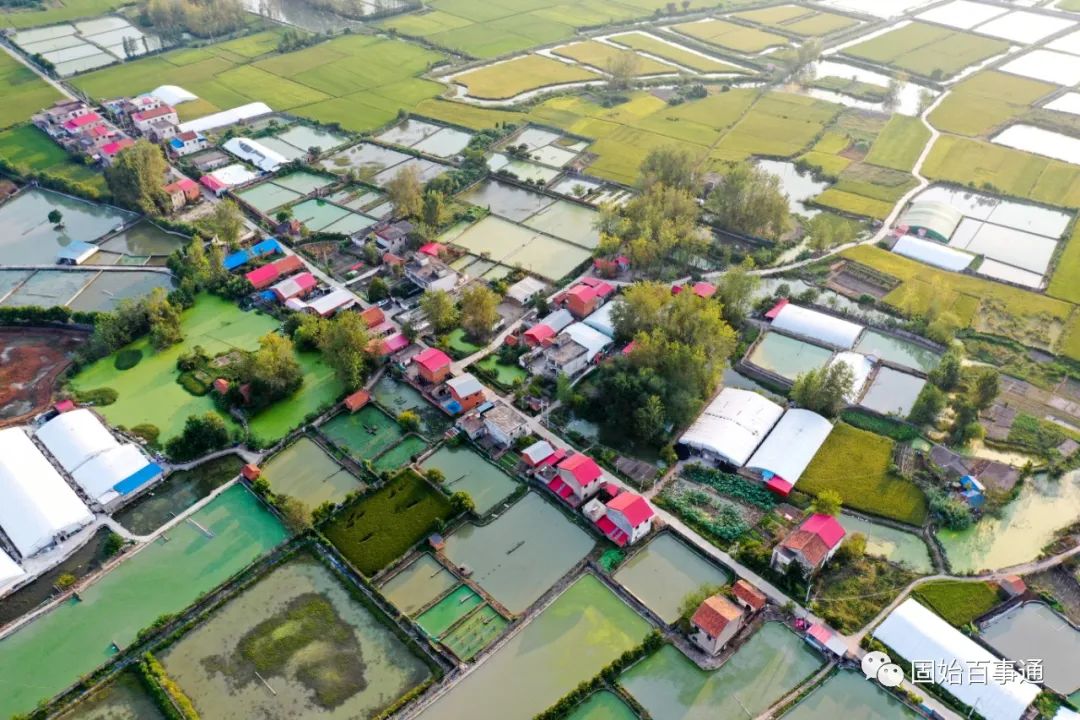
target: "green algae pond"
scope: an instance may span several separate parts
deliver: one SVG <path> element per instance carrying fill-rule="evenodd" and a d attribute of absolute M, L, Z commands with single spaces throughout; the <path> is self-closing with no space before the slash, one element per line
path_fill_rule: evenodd
<path fill-rule="evenodd" d="M 918 344 L 868 329 L 861 337 L 855 346 L 854 351 L 862 354 L 871 355 L 910 368 L 927 372 L 936 368 L 940 360 L 939 354 Z"/>
<path fill-rule="evenodd" d="M 781 717 L 785 720 L 878 720 L 913 720 L 922 717 L 874 682 L 853 671 L 840 671 L 832 676 L 803 699 L 793 708 Z"/>
<path fill-rule="evenodd" d="M 866 552 L 871 555 L 882 557 L 892 562 L 904 565 L 917 572 L 927 574 L 934 570 L 929 550 L 923 540 L 916 535 L 846 514 L 841 514 L 838 520 L 849 536 L 858 533 L 864 535 L 867 540 Z"/>
<path fill-rule="evenodd" d="M 389 416 L 377 407 L 369 405 L 354 413 L 344 412 L 335 416 L 318 429 L 329 439 L 359 461 L 370 460 L 394 446 L 404 435 L 395 419 Z"/>
<path fill-rule="evenodd" d="M 383 376 L 372 389 L 372 396 L 380 405 L 394 415 L 398 414 L 404 410 L 414 410 L 421 418 L 420 432 L 431 439 L 442 434 L 452 423 L 452 419 L 441 410 L 425 399 L 423 395 L 409 385 L 394 380 L 388 376 Z"/>
<path fill-rule="evenodd" d="M 717 671 L 707 672 L 700 669 L 673 646 L 667 645 L 626 672 L 618 681 L 653 717 L 668 720 L 743 720 L 748 716 L 755 716 L 802 682 L 823 664 L 823 660 L 799 637 L 778 622 L 767 622 Z"/>
<path fill-rule="evenodd" d="M 498 384 L 506 388 L 511 388 L 515 381 L 526 381 L 529 376 L 528 372 L 517 364 L 505 364 L 499 361 L 497 354 L 492 354 L 475 363 L 476 367 L 495 374 L 496 380 Z"/>
<path fill-rule="evenodd" d="M 316 443 L 308 437 L 302 437 L 272 457 L 262 468 L 262 477 L 268 481 L 273 491 L 293 497 L 313 509 L 325 502 L 339 503 L 351 492 L 364 489 L 364 485 L 355 477 L 341 466 Z"/>
<path fill-rule="evenodd" d="M 451 447 L 443 446 L 422 462 L 423 469 L 437 468 L 445 475 L 444 487 L 449 492 L 465 491 L 473 499 L 477 514 L 483 516 L 513 493 L 520 486 L 513 479 L 493 464 L 468 447 Z"/>
<path fill-rule="evenodd" d="M 120 674 L 118 678 L 59 716 L 57 720 L 166 720 L 138 677 L 129 671 Z"/>
<path fill-rule="evenodd" d="M 373 463 L 374 468 L 377 473 L 396 470 L 412 462 L 413 458 L 419 456 L 429 447 L 424 439 L 414 434 L 410 434 L 404 437 L 400 442 L 380 455 Z"/>
<path fill-rule="evenodd" d="M 405 614 L 410 615 L 423 608 L 455 586 L 458 582 L 457 578 L 431 555 L 425 553 L 389 578 L 380 588 L 382 595 Z"/>
<path fill-rule="evenodd" d="M 509 624 L 509 620 L 500 615 L 493 607 L 486 603 L 465 617 L 440 638 L 440 642 L 450 650 L 461 660 L 469 661 L 498 638 Z"/>
<path fill-rule="evenodd" d="M 436 639 L 442 636 L 448 629 L 474 609 L 485 603 L 482 597 L 466 585 L 460 585 L 457 589 L 450 593 L 423 613 L 417 619 L 417 624 L 431 637 Z"/>
<path fill-rule="evenodd" d="M 424 720 L 447 720 L 459 718 L 474 720 L 527 720 L 544 710 L 580 683 L 589 679 L 622 653 L 640 643 L 649 630 L 649 624 L 593 576 L 585 575 L 572 584 L 567 590 L 494 653 L 418 716 Z"/>
<path fill-rule="evenodd" d="M 568 716 L 568 720 L 637 720 L 637 716 L 631 708 L 620 698 L 614 693 L 606 690 L 602 690 L 593 694 L 574 709 L 572 713 Z"/>
<path fill-rule="evenodd" d="M 252 435 L 264 444 L 270 444 L 285 436 L 303 422 L 307 416 L 329 409 L 343 393 L 344 387 L 332 368 L 324 362 L 319 352 L 296 352 L 296 358 L 303 373 L 303 385 L 296 392 L 266 408 L 250 419 L 248 424 Z"/>
<path fill-rule="evenodd" d="M 110 659 L 115 653 L 113 642 L 125 647 L 134 640 L 138 631 L 152 624 L 160 615 L 181 611 L 203 593 L 210 590 L 286 539 L 286 532 L 274 516 L 244 486 L 236 485 L 223 492 L 191 517 L 81 591 L 79 600 L 69 600 L 0 641 L 0 678 L 4 679 L 5 692 L 0 693 L 0 718 L 31 710 L 40 699 L 54 695 Z"/>
<path fill-rule="evenodd" d="M 211 460 L 191 469 L 173 472 L 162 482 L 113 515 L 115 520 L 136 535 L 148 535 L 238 475 L 244 463 L 238 455 L 226 455 Z"/>
<path fill-rule="evenodd" d="M 445 553 L 447 558 L 460 567 L 467 567 L 472 573 L 471 578 L 496 600 L 513 613 L 520 613 L 538 599 L 594 547 L 593 537 L 563 516 L 561 512 L 535 493 L 530 493 L 493 521 L 483 526 L 467 524 L 446 539 Z"/>
<path fill-rule="evenodd" d="M 371 718 L 431 675 L 429 669 L 379 618 L 352 597 L 332 572 L 311 555 L 301 554 L 279 567 L 227 603 L 207 621 L 159 655 L 165 670 L 192 700 L 201 717 L 210 720 L 245 717 L 268 720 L 317 716 L 333 719 Z"/>
<path fill-rule="evenodd" d="M 984 569 L 1002 569 L 1036 559 L 1044 546 L 1052 541 L 1057 530 L 1068 526 L 1080 519 L 1080 472 L 1073 471 L 1056 480 L 1043 476 L 1037 476 L 1027 481 L 1017 497 L 1002 510 L 999 517 L 984 516 L 972 527 L 963 531 L 939 530 L 936 535 L 944 548 L 953 572 L 960 573 L 974 572 Z"/>
<path fill-rule="evenodd" d="M 614 575 L 615 581 L 622 585 L 665 622 L 671 624 L 679 619 L 679 608 L 684 598 L 704 586 L 726 585 L 731 579 L 728 573 L 708 560 L 670 533 L 664 533 L 653 539 L 636 553 L 618 569 Z"/>

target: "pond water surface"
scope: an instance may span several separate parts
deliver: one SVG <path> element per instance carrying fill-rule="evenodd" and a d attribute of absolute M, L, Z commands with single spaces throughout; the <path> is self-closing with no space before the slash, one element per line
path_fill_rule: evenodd
<path fill-rule="evenodd" d="M 219 487 L 238 475 L 244 462 L 238 455 L 227 455 L 206 462 L 193 469 L 173 472 L 161 483 L 115 514 L 114 519 L 133 533 L 140 535 L 148 535 Z"/>
<path fill-rule="evenodd" d="M 444 446 L 423 461 L 422 466 L 425 470 L 434 467 L 442 471 L 445 477 L 444 486 L 448 492 L 464 491 L 468 493 L 475 503 L 477 514 L 483 515 L 512 494 L 519 485 L 501 470 L 467 447 L 452 448 Z"/>
<path fill-rule="evenodd" d="M 118 678 L 85 700 L 81 701 L 69 711 L 59 716 L 59 720 L 166 720 L 138 678 L 130 671 L 120 674 Z"/>
<path fill-rule="evenodd" d="M 93 203 L 39 188 L 32 188 L 24 191 L 0 205 L 0 226 L 6 230 L 0 237 L 0 262 L 10 265 L 54 264 L 59 251 L 74 241 L 93 242 L 106 234 L 136 220 L 138 215 L 108 205 Z M 53 210 L 61 211 L 63 225 L 59 230 L 46 217 Z"/>
<path fill-rule="evenodd" d="M 808 200 L 818 195 L 828 187 L 830 183 L 816 181 L 810 172 L 801 172 L 790 162 L 763 159 L 757 161 L 758 167 L 779 178 L 782 190 L 787 196 L 790 211 L 807 217 L 812 217 L 821 211 L 803 204 Z"/>
<path fill-rule="evenodd" d="M 849 536 L 859 532 L 867 538 L 867 554 L 882 557 L 892 562 L 902 564 L 919 573 L 929 573 L 934 569 L 929 551 L 923 540 L 916 535 L 845 514 L 841 514 L 838 519 Z"/>
<path fill-rule="evenodd" d="M 1080 666 L 1076 663 L 1080 655 L 1080 632 L 1074 626 L 1044 603 L 1030 602 L 1014 608 L 996 617 L 981 629 L 981 638 L 1005 657 L 1013 660 L 1042 659 L 1045 683 L 1050 688 L 1066 696 L 1076 694 L 1080 700 Z"/>
<path fill-rule="evenodd" d="M 828 363 L 832 355 L 831 350 L 774 332 L 767 332 L 747 359 L 752 364 L 792 381 L 800 374 L 823 367 Z"/>
<path fill-rule="evenodd" d="M 294 443 L 272 457 L 263 467 L 263 476 L 274 491 L 293 497 L 313 509 L 325 502 L 340 503 L 349 493 L 364 488 L 359 480 L 342 467 L 309 437 L 302 437 Z"/>
<path fill-rule="evenodd" d="M 894 370 L 887 367 L 880 367 L 874 379 L 860 401 L 860 405 L 882 414 L 906 418 L 927 381 L 923 378 Z"/>
<path fill-rule="evenodd" d="M 938 365 L 940 358 L 938 353 L 912 342 L 886 335 L 875 330 L 869 329 L 863 333 L 854 349 L 855 352 L 872 356 L 927 373 Z"/>
<path fill-rule="evenodd" d="M 875 683 L 852 671 L 839 671 L 802 700 L 791 710 L 781 717 L 787 720 L 911 720 L 922 717 Z"/>
<path fill-rule="evenodd" d="M 686 596 L 697 591 L 704 586 L 726 585 L 731 579 L 728 573 L 706 559 L 670 533 L 665 533 L 653 539 L 620 567 L 613 578 L 668 624 L 679 620 L 680 605 Z"/>
<path fill-rule="evenodd" d="M 1016 124 L 1007 128 L 992 139 L 994 143 L 1074 164 L 1080 164 L 1080 139 L 1030 125 Z"/>
<path fill-rule="evenodd" d="M 603 690 L 592 695 L 570 713 L 567 720 L 637 720 L 637 716 L 627 704 L 613 692 L 607 690 Z"/>
<path fill-rule="evenodd" d="M 457 578 L 431 555 L 422 554 L 419 558 L 393 576 L 381 586 L 380 591 L 388 600 L 404 613 L 411 615 L 445 593 L 457 584 Z"/>

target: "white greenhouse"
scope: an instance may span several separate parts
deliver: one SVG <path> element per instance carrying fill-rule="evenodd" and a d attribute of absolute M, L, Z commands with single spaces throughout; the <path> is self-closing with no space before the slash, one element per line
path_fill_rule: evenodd
<path fill-rule="evenodd" d="M 29 557 L 53 544 L 57 537 L 70 534 L 93 521 L 93 515 L 25 433 L 19 427 L 0 430 L 0 501 L 0 526 L 22 556 Z"/>
<path fill-rule="evenodd" d="M 926 662 L 933 669 L 935 681 L 962 702 L 971 707 L 987 720 L 1018 720 L 1040 692 L 1037 686 L 1015 675 L 1008 682 L 1000 682 L 994 678 L 994 669 L 999 658 L 994 655 L 917 601 L 909 598 L 892 612 L 872 633 L 875 637 L 912 664 Z M 959 678 L 940 670 L 956 666 L 962 670 Z M 980 668 L 986 668 L 985 678 Z"/>
<path fill-rule="evenodd" d="M 775 329 L 826 343 L 838 348 L 849 349 L 853 348 L 864 329 L 864 326 L 823 313 L 788 303 L 779 311 L 771 323 Z"/>
<path fill-rule="evenodd" d="M 749 459 L 763 439 L 776 424 L 784 412 L 782 407 L 762 396 L 750 391 L 726 387 L 704 410 L 680 439 L 681 444 L 740 467 Z"/>
<path fill-rule="evenodd" d="M 822 416 L 805 409 L 791 409 L 786 412 L 746 464 L 749 469 L 762 473 L 768 482 L 775 481 L 769 487 L 786 495 L 797 482 L 828 437 L 833 428 L 832 424 Z"/>
<path fill-rule="evenodd" d="M 893 245 L 892 252 L 939 268 L 951 271 L 960 271 L 966 269 L 974 259 L 973 255 L 952 248 L 934 241 L 921 239 L 910 236 L 903 236 Z"/>
<path fill-rule="evenodd" d="M 830 363 L 830 367 L 839 363 L 847 365 L 852 371 L 854 380 L 851 391 L 844 398 L 847 402 L 852 403 L 859 398 L 875 365 L 875 361 L 866 355 L 849 351 L 844 351 L 836 354 Z"/>
<path fill-rule="evenodd" d="M 38 439 L 66 471 L 73 472 L 89 459 L 105 451 L 119 447 L 119 443 L 93 412 L 85 408 L 81 408 L 60 414 L 40 427 L 35 434 Z"/>

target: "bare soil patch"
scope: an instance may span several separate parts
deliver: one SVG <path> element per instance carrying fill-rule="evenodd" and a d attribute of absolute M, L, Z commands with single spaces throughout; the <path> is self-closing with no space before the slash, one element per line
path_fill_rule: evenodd
<path fill-rule="evenodd" d="M 69 366 L 74 351 L 85 341 L 87 334 L 81 331 L 37 328 L 0 328 L 0 428 L 21 423 L 48 407 L 52 397 L 57 377 Z"/>

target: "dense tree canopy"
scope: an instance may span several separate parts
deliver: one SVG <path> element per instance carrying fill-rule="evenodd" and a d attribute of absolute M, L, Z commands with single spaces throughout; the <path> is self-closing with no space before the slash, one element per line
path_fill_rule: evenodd
<path fill-rule="evenodd" d="M 336 373 L 348 392 L 354 391 L 360 387 L 371 369 L 372 359 L 367 349 L 370 341 L 365 320 L 356 312 L 342 312 L 331 320 L 323 321 L 323 326 L 318 339 L 318 347 L 322 351 L 324 360 Z"/>
<path fill-rule="evenodd" d="M 122 205 L 137 209 L 148 214 L 159 214 L 169 210 L 169 201 L 162 188 L 168 167 L 160 147 L 146 140 L 140 139 L 132 146 L 118 153 L 112 165 L 105 169 L 105 177 L 110 190 L 115 200 Z"/>
<path fill-rule="evenodd" d="M 254 412 L 296 392 L 303 383 L 303 372 L 296 358 L 293 342 L 289 338 L 272 331 L 260 338 L 259 349 L 245 356 L 239 374 L 242 381 L 250 385 L 250 399 L 247 407 Z"/>
<path fill-rule="evenodd" d="M 444 333 L 454 328 L 457 324 L 460 315 L 453 297 L 448 292 L 441 290 L 428 290 L 421 297 L 419 305 L 426 319 L 431 325 L 434 333 Z"/>
<path fill-rule="evenodd" d="M 781 187 L 779 178 L 749 162 L 744 162 L 731 167 L 706 199 L 706 210 L 712 214 L 717 224 L 722 228 L 740 234 L 778 240 L 790 227 L 790 215 L 787 197 Z"/>
<path fill-rule="evenodd" d="M 413 165 L 408 165 L 399 171 L 387 185 L 386 190 L 397 216 L 409 218 L 420 216 L 424 208 L 424 201 L 423 192 L 418 173 Z"/>
<path fill-rule="evenodd" d="M 854 383 L 854 370 L 845 362 L 837 362 L 828 366 L 799 374 L 796 379 L 789 395 L 801 407 L 829 417 L 835 416 L 844 405 L 847 397 L 852 394 Z"/>
<path fill-rule="evenodd" d="M 460 306 L 460 318 L 461 324 L 469 337 L 478 340 L 486 340 L 490 335 L 495 324 L 499 318 L 497 309 L 500 297 L 485 285 L 475 284 L 468 287 L 461 293 Z"/>
<path fill-rule="evenodd" d="M 699 226 L 700 209 L 693 195 L 686 190 L 670 187 L 660 183 L 655 183 L 621 208 L 609 207 L 603 208 L 597 226 L 602 236 L 599 252 L 603 255 L 626 254 L 636 270 L 655 275 L 683 264 L 704 252 L 709 246 L 709 234 Z"/>
<path fill-rule="evenodd" d="M 639 167 L 639 185 L 645 190 L 657 184 L 688 191 L 696 194 L 698 186 L 697 161 L 688 149 L 671 146 L 652 148 Z"/>

